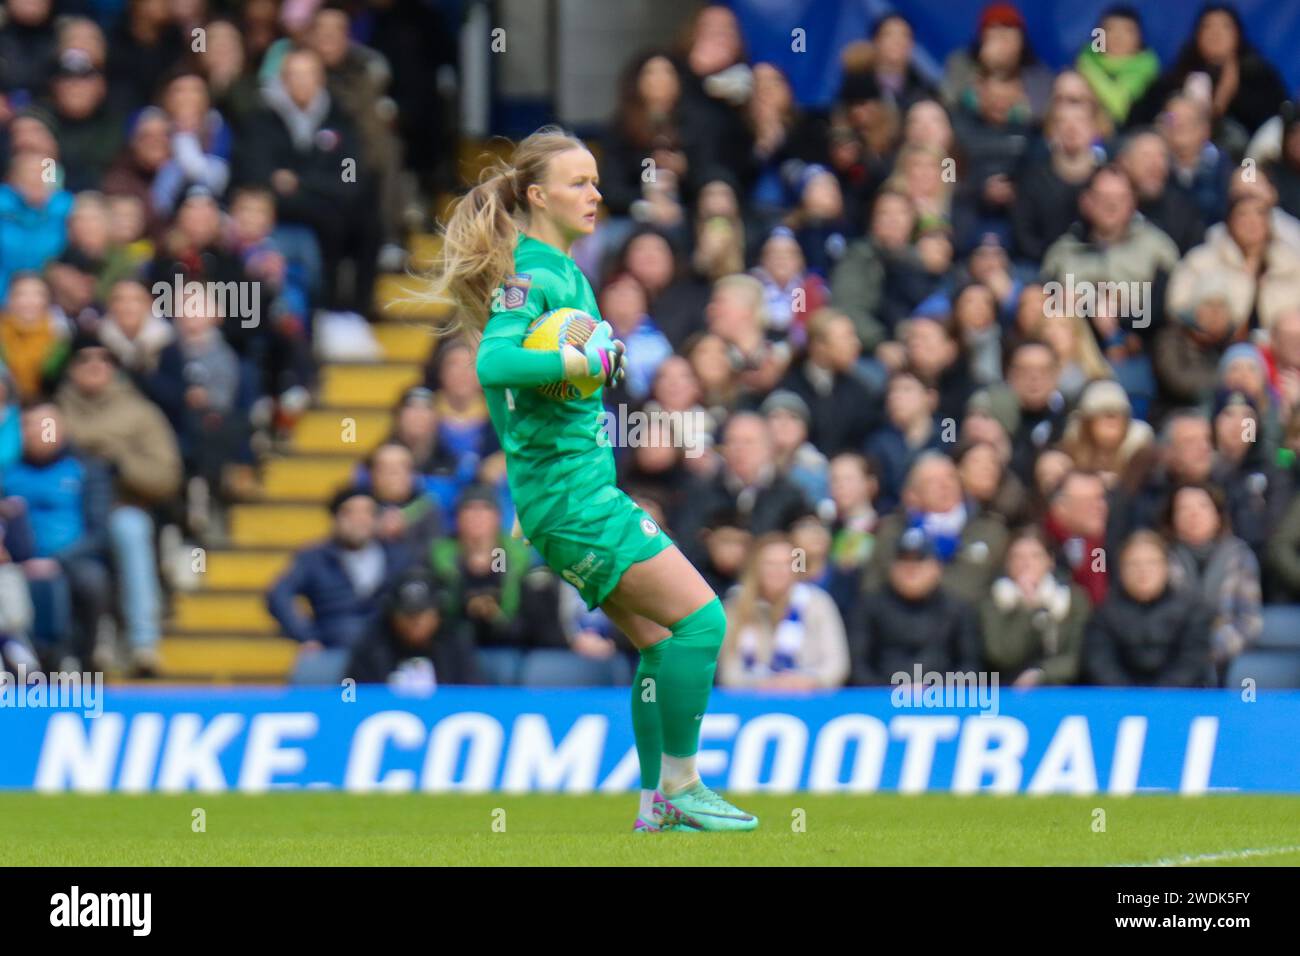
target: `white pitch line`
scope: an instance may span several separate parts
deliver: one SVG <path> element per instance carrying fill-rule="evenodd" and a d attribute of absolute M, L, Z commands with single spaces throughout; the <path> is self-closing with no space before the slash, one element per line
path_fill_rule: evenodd
<path fill-rule="evenodd" d="M 1112 864 L 1123 867 L 1168 867 L 1190 865 L 1200 863 L 1214 862 L 1281 855 L 1292 853 L 1300 853 L 1300 846 L 1286 846 L 1284 847 L 1256 848 L 1226 851 L 1219 853 L 1186 856 L 1170 859 L 1161 859 L 1153 862 L 1130 864 Z"/>

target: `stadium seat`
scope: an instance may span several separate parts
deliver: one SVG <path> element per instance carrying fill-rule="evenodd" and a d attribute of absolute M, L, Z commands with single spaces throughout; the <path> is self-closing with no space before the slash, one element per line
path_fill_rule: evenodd
<path fill-rule="evenodd" d="M 1260 649 L 1292 649 L 1300 651 L 1300 605 L 1267 605 L 1262 608 L 1263 629 L 1255 646 Z"/>
<path fill-rule="evenodd" d="M 1300 651 L 1290 650 L 1256 650 L 1243 653 L 1230 666 L 1225 684 L 1230 688 L 1239 688 L 1244 679 L 1253 678 L 1258 689 L 1287 689 L 1300 688 Z"/>
<path fill-rule="evenodd" d="M 546 649 L 532 651 L 525 657 L 520 673 L 520 684 L 530 687 L 544 686 L 553 687 L 609 686 L 627 685 L 632 676 L 626 661 L 620 655 L 601 660 L 583 657 L 571 651 Z"/>

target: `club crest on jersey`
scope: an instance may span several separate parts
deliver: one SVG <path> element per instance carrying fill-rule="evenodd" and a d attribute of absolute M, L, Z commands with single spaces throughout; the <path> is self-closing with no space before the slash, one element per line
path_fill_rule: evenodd
<path fill-rule="evenodd" d="M 514 274 L 505 279 L 502 297 L 502 307 L 507 310 L 520 309 L 526 302 L 531 288 L 531 276 L 527 274 Z"/>

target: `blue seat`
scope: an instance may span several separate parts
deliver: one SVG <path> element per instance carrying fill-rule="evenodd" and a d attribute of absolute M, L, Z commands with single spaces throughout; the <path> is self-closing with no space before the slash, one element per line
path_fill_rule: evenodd
<path fill-rule="evenodd" d="M 1283 689 L 1300 688 L 1300 649 L 1294 650 L 1251 650 L 1239 655 L 1231 664 L 1228 671 L 1225 686 L 1231 689 L 1239 689 L 1243 679 L 1254 678 L 1258 689 Z"/>
<path fill-rule="evenodd" d="M 1261 649 L 1293 649 L 1300 650 L 1300 605 L 1265 605 L 1262 609 L 1262 632 L 1254 647 Z"/>
<path fill-rule="evenodd" d="M 523 652 L 516 648 L 498 647 L 500 648 L 479 648 L 476 654 L 476 661 L 484 684 L 506 686 L 513 686 L 519 684 L 519 673 L 523 658 Z"/>
<path fill-rule="evenodd" d="M 595 659 L 581 656 L 571 651 L 556 649 L 543 649 L 529 652 L 524 660 L 519 677 L 519 684 L 529 687 L 563 687 L 616 686 L 631 683 L 628 662 L 620 654 L 604 659 Z"/>

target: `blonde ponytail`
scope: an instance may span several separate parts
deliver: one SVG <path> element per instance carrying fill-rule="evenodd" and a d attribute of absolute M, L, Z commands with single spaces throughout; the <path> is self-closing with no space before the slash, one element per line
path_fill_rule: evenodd
<path fill-rule="evenodd" d="M 448 331 L 465 330 L 476 336 L 485 328 L 491 313 L 493 294 L 514 268 L 514 251 L 520 230 L 528 223 L 527 189 L 544 180 L 551 157 L 570 150 L 587 148 L 581 141 L 557 127 L 543 127 L 520 142 L 515 150 L 510 164 L 497 163 L 483 172 L 479 183 L 456 203 L 443 228 L 443 247 L 430 280 L 429 291 L 420 297 L 429 301 L 454 305 L 458 311 Z"/>

